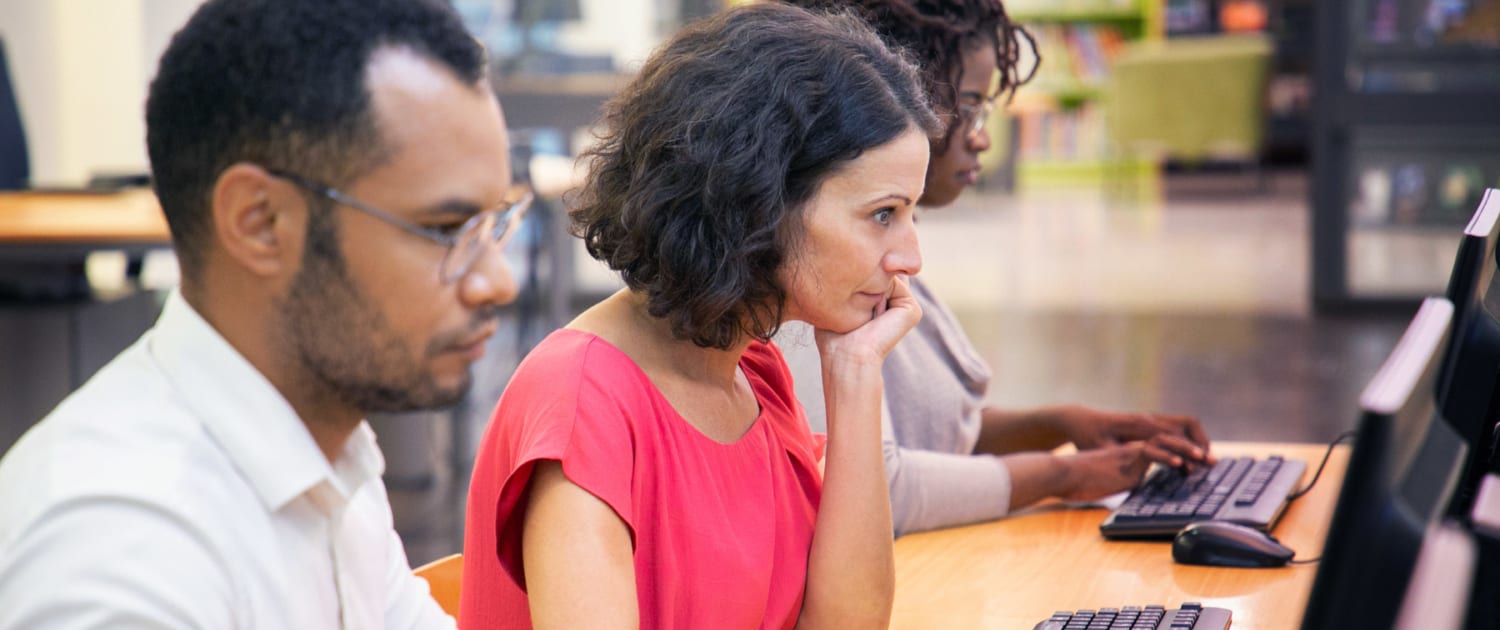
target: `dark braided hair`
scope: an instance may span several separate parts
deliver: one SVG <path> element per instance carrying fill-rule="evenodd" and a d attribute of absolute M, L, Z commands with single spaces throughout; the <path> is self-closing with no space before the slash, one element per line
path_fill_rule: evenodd
<path fill-rule="evenodd" d="M 783 0 L 791 4 L 820 11 L 854 11 L 862 17 L 889 43 L 906 49 L 921 64 L 923 86 L 936 110 L 949 115 L 949 120 L 956 116 L 958 101 L 958 87 L 963 79 L 963 55 L 975 46 L 987 45 L 993 49 L 1000 77 L 998 93 L 1007 95 L 1007 101 L 1017 88 L 1031 79 L 1036 70 L 1035 65 L 1023 76 L 1019 67 L 1022 39 L 1034 53 L 1035 41 L 1025 29 L 1011 21 L 1000 0 Z M 934 150 L 940 153 L 945 150 L 957 126 L 951 124 L 949 131 L 935 143 Z"/>

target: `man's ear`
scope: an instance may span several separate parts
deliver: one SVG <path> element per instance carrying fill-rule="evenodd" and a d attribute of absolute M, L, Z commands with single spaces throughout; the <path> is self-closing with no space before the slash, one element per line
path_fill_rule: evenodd
<path fill-rule="evenodd" d="M 259 276 L 275 276 L 296 268 L 301 251 L 306 217 L 306 201 L 290 184 L 271 175 L 260 166 L 248 163 L 235 163 L 221 173 L 212 191 L 211 208 L 215 241 L 227 257 L 252 274 Z"/>

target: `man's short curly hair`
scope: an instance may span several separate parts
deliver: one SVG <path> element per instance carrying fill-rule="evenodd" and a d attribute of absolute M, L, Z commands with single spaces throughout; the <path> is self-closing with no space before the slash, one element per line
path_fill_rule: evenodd
<path fill-rule="evenodd" d="M 591 165 L 586 182 L 573 200 L 572 227 L 592 256 L 619 273 L 629 288 L 645 295 L 650 315 L 668 320 L 673 336 L 707 348 L 727 349 L 746 338 L 769 339 L 781 321 L 786 293 L 776 278 L 791 246 L 802 233 L 801 209 L 829 176 L 867 150 L 886 144 L 912 128 L 932 136 L 942 129 L 926 101 L 915 66 L 880 40 L 857 16 L 817 14 L 786 5 L 767 3 L 735 8 L 686 26 L 649 59 L 633 82 L 605 106 L 600 143 L 584 155 Z"/>
<path fill-rule="evenodd" d="M 254 162 L 338 186 L 377 166 L 387 156 L 371 110 L 365 71 L 373 52 L 383 47 L 406 47 L 438 63 L 467 84 L 479 86 L 484 80 L 485 56 L 482 47 L 470 36 L 456 13 L 441 0 L 208 0 L 175 35 L 161 59 L 146 104 L 147 142 L 155 187 L 182 263 L 185 282 L 195 279 L 207 245 L 210 227 L 209 199 L 220 173 L 236 162 Z"/>

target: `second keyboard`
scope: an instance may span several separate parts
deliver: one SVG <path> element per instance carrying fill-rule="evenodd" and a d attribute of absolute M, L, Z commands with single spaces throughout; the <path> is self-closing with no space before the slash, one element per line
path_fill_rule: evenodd
<path fill-rule="evenodd" d="M 1222 458 L 1213 467 L 1201 466 L 1188 473 L 1169 467 L 1158 467 L 1152 470 L 1123 503 L 1099 527 L 1106 538 L 1169 538 L 1189 523 L 1206 520 L 1229 520 L 1268 531 L 1279 518 L 1287 503 L 1287 497 L 1306 468 L 1305 462 L 1274 455 L 1263 459 L 1248 457 Z"/>

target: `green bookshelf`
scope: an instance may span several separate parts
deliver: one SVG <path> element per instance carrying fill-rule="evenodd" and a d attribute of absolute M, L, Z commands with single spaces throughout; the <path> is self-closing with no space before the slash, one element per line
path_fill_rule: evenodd
<path fill-rule="evenodd" d="M 1154 178 L 1159 172 L 1159 165 L 1153 161 L 1134 159 L 1116 161 L 1100 160 L 1064 160 L 1023 162 L 1018 165 L 1018 176 L 1024 181 L 1033 180 L 1057 183 L 1093 183 L 1107 178 L 1130 179 L 1145 179 Z"/>
<path fill-rule="evenodd" d="M 1105 145 L 1106 131 L 1100 103 L 1108 97 L 1107 83 L 1111 59 L 1128 43 L 1161 39 L 1164 32 L 1162 0 L 1011 0 L 1005 4 L 1013 20 L 1026 26 L 1037 39 L 1043 63 L 1035 80 L 1021 89 L 1011 110 L 1004 115 L 1015 119 L 1013 126 L 1019 135 L 1013 145 L 1017 184 L 1024 188 L 1093 182 L 1123 175 L 1133 177 L 1157 174 L 1157 164 L 1136 160 L 1115 162 Z"/>
<path fill-rule="evenodd" d="M 1034 88 L 1056 102 L 1057 106 L 1064 108 L 1074 107 L 1086 103 L 1099 100 L 1105 95 L 1106 88 L 1101 85 L 1079 81 L 1071 81 L 1066 83 L 1047 85 L 1029 85 L 1023 88 L 1031 92 Z"/>

